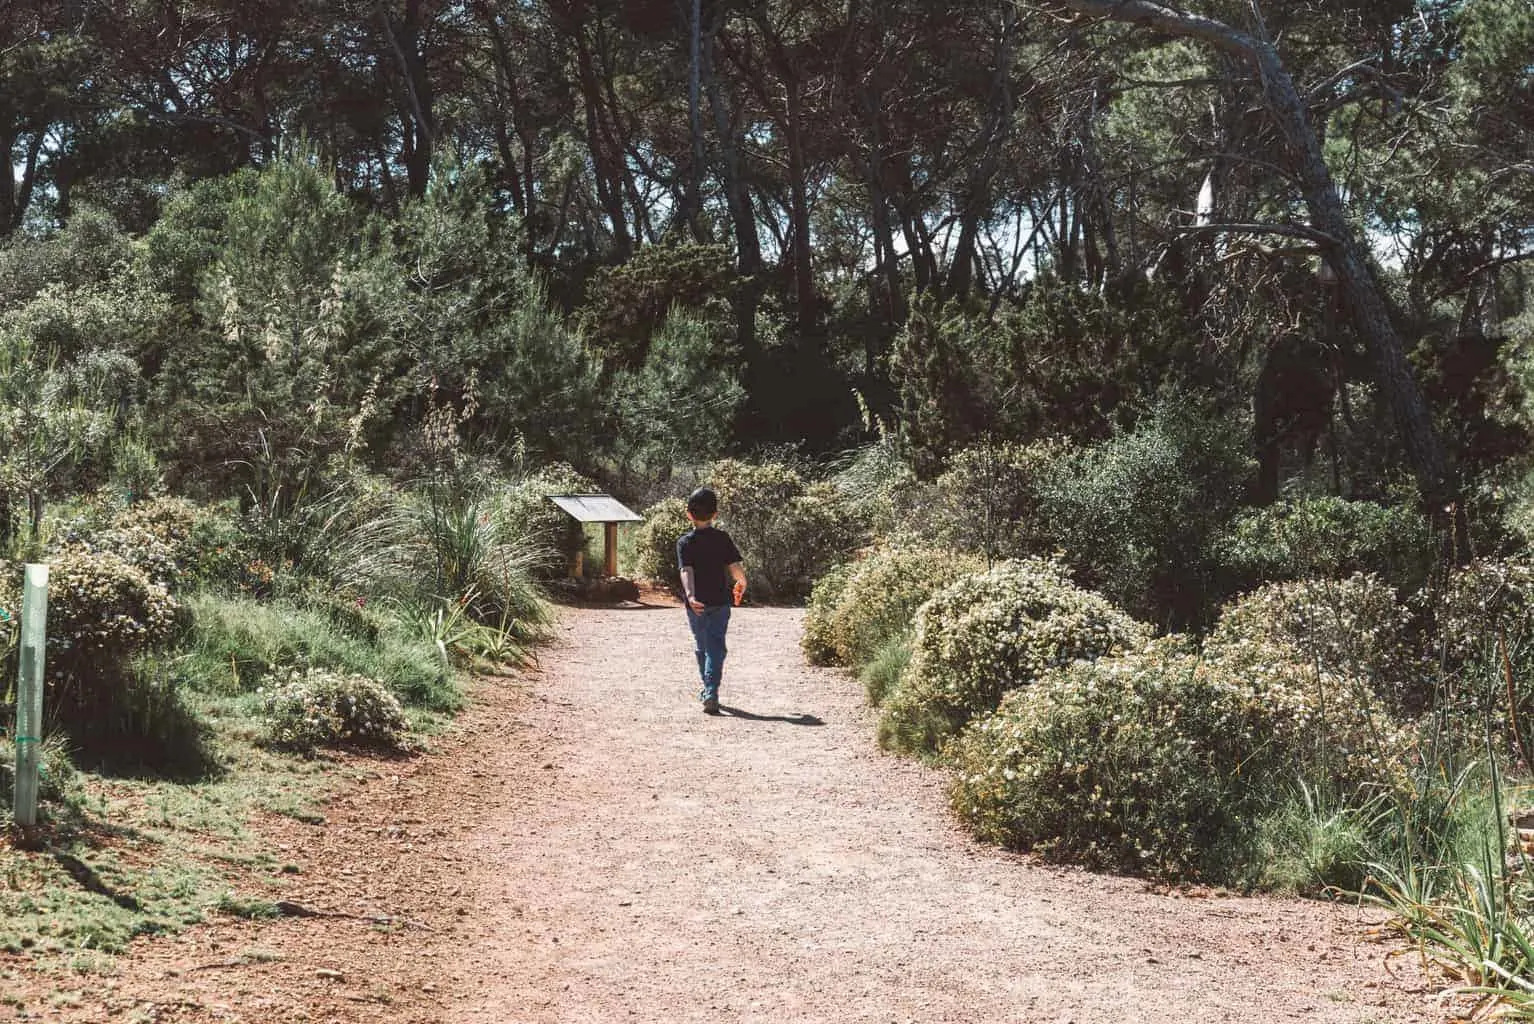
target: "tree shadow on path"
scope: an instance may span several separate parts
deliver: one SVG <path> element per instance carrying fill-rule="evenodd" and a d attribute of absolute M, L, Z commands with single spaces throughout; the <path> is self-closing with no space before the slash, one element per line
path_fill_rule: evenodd
<path fill-rule="evenodd" d="M 785 716 L 781 715 L 761 715 L 742 709 L 726 705 L 720 705 L 720 716 L 737 718 L 749 721 L 782 723 L 800 726 L 824 726 L 825 722 L 817 716 L 806 714 Z"/>

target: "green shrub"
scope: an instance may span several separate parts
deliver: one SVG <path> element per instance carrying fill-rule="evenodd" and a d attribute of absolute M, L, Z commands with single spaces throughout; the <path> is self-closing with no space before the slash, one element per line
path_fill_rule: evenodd
<path fill-rule="evenodd" d="M 1343 579 L 1310 579 L 1270 584 L 1239 598 L 1224 609 L 1206 644 L 1206 654 L 1256 667 L 1275 657 L 1304 664 L 1313 662 L 1326 672 L 1369 680 L 1377 693 L 1401 704 L 1413 683 L 1408 647 L 1409 612 L 1397 602 L 1394 590 L 1377 577 L 1359 573 Z"/>
<path fill-rule="evenodd" d="M 116 555 L 70 549 L 51 559 L 49 581 L 48 634 L 50 640 L 49 665 L 55 675 L 88 675 L 125 664 L 134 654 L 166 643 L 174 633 L 179 606 L 162 585 L 153 582 L 145 572 Z"/>
<path fill-rule="evenodd" d="M 274 679 L 261 689 L 263 718 L 272 744 L 309 752 L 318 747 L 348 744 L 400 748 L 409 729 L 399 702 L 380 681 L 359 675 L 312 668 Z"/>
<path fill-rule="evenodd" d="M 634 573 L 641 578 L 663 580 L 675 591 L 680 592 L 680 581 L 676 550 L 677 541 L 691 526 L 687 518 L 685 501 L 675 498 L 668 498 L 653 505 L 644 511 L 644 522 L 635 531 L 634 546 L 635 556 Z"/>
<path fill-rule="evenodd" d="M 176 632 L 182 606 L 142 570 L 110 553 L 69 549 L 51 559 L 48 608 L 47 701 L 49 712 L 82 744 L 99 751 L 116 742 L 125 730 L 131 733 L 135 713 L 133 663 L 139 655 L 165 646 Z"/>
<path fill-rule="evenodd" d="M 974 716 L 993 710 L 1006 692 L 1032 684 L 1045 670 L 1081 659 L 1092 659 L 1146 639 L 1146 629 L 1100 596 L 1072 585 L 1059 563 L 1033 560 L 1004 563 L 989 571 L 964 577 L 934 595 L 916 614 L 912 661 L 886 705 L 879 736 L 884 745 L 913 752 L 933 753 Z"/>
<path fill-rule="evenodd" d="M 761 600 L 794 601 L 807 597 L 815 580 L 861 545 L 863 531 L 853 508 L 831 483 L 807 483 L 795 469 L 774 461 L 757 465 L 727 459 L 712 466 L 709 480 L 719 495 L 721 525 L 729 532 L 744 556 L 753 595 Z"/>
<path fill-rule="evenodd" d="M 1365 707 L 1345 702 L 1358 687 L 1336 686 L 1324 716 L 1307 667 L 1278 662 L 1256 671 L 1199 656 L 1185 640 L 1173 636 L 1118 656 L 1074 663 L 1008 695 L 996 713 L 975 723 L 947 750 L 954 772 L 952 804 L 959 816 L 983 839 L 1042 853 L 1052 859 L 1162 876 L 1240 880 L 1251 865 L 1252 824 L 1284 788 L 1304 779 L 1345 795 L 1394 784 L 1397 732 Z"/>
<path fill-rule="evenodd" d="M 552 495 L 591 493 L 599 490 L 594 483 L 568 466 L 560 464 L 547 467 L 526 476 L 506 487 L 495 499 L 495 514 L 505 534 L 518 537 L 534 552 L 532 569 L 538 578 L 547 581 L 566 578 L 585 544 L 585 536 L 580 524 L 547 499 Z"/>
<path fill-rule="evenodd" d="M 631 472 L 636 470 L 654 475 L 669 474 L 673 466 L 688 459 L 698 464 L 719 456 L 732 445 L 734 420 L 746 394 L 740 380 L 740 372 L 727 340 L 734 327 L 693 311 L 675 307 L 650 339 L 642 366 L 636 370 L 618 369 L 612 374 L 611 385 L 619 428 L 613 441 L 619 464 Z"/>
<path fill-rule="evenodd" d="M 849 562 L 835 567 L 824 574 L 815 582 L 806 605 L 801 638 L 801 648 L 810 665 L 827 666 L 839 664 L 835 638 L 835 618 L 848 584 L 857 569 L 857 564 Z"/>
<path fill-rule="evenodd" d="M 193 527 L 189 543 L 190 552 L 183 573 L 183 587 L 187 589 L 206 588 L 255 596 L 271 596 L 273 572 L 257 555 L 252 540 L 243 529 L 231 504 L 222 506 L 203 507 Z"/>
<path fill-rule="evenodd" d="M 981 572 L 984 567 L 978 558 L 930 548 L 882 548 L 871 551 L 852 564 L 833 601 L 818 583 L 806 615 L 805 647 L 826 643 L 832 661 L 818 661 L 856 667 L 865 663 L 889 641 L 910 632 L 916 611 L 933 595 L 958 577 Z"/>
<path fill-rule="evenodd" d="M 1211 539 L 1227 525 L 1252 472 L 1245 433 L 1182 404 L 1168 403 L 1129 433 L 1078 452 L 1047 479 L 1038 516 L 1047 530 L 1073 561 L 1082 581 L 1144 620 L 1179 628 L 1202 624 L 1222 595 L 1209 551 Z"/>
<path fill-rule="evenodd" d="M 190 618 L 186 610 L 141 570 L 112 555 L 73 548 L 62 553 L 51 562 L 49 593 L 46 712 L 68 735 L 79 755 L 93 765 L 122 770 L 151 769 L 184 777 L 203 776 L 216 762 L 195 712 L 185 705 L 176 680 L 156 667 L 168 662 L 169 645 Z M 0 583 L 0 605 L 12 618 L 0 618 L 0 664 L 15 678 L 16 617 L 20 601 L 20 573 L 7 571 Z"/>
<path fill-rule="evenodd" d="M 1327 496 L 1288 502 L 1241 512 L 1214 543 L 1215 555 L 1231 589 L 1245 589 L 1261 583 L 1300 578 L 1338 577 L 1359 572 L 1373 572 L 1388 581 L 1401 593 L 1414 592 L 1427 577 L 1436 550 L 1426 518 L 1407 505 L 1386 505 Z"/>
<path fill-rule="evenodd" d="M 950 457 L 942 474 L 931 484 L 906 487 L 896 494 L 900 536 L 920 539 L 921 543 L 982 555 L 992 559 L 1017 558 L 1049 552 L 1054 539 L 1040 515 L 1040 507 L 1050 482 L 1067 464 L 1073 450 L 1066 442 L 1042 441 L 1026 445 L 1007 443 L 969 447 Z"/>

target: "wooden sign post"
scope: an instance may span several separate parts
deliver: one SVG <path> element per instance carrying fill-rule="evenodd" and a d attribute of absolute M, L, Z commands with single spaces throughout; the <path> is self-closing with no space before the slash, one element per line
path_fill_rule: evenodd
<path fill-rule="evenodd" d="M 20 626 L 19 668 L 15 746 L 14 818 L 17 826 L 30 827 L 36 823 L 38 797 L 46 632 L 48 565 L 27 563 Z"/>

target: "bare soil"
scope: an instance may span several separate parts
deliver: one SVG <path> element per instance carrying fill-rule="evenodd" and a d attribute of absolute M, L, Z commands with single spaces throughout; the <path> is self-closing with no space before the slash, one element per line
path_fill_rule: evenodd
<path fill-rule="evenodd" d="M 109 976 L 38 976 L 0 1005 L 0 1020 L 208 1022 L 437 1022 L 710 1021 L 1313 1022 L 1444 1021 L 1450 1014 L 1410 958 L 1377 937 L 1377 921 L 1358 909 L 1314 902 L 1156 889 L 1140 881 L 1047 867 L 971 842 L 947 817 L 941 774 L 877 752 L 857 682 L 837 672 L 805 668 L 798 649 L 800 612 L 743 608 L 732 623 L 721 718 L 700 713 L 690 639 L 678 608 L 656 604 L 611 610 L 566 610 L 538 671 L 520 680 L 484 680 L 461 724 L 430 753 L 404 762 L 370 762 L 367 782 L 346 786 L 318 825 L 274 817 L 260 827 L 299 869 L 276 897 L 328 915 L 252 922 L 223 916 L 174 938 L 138 943 Z"/>

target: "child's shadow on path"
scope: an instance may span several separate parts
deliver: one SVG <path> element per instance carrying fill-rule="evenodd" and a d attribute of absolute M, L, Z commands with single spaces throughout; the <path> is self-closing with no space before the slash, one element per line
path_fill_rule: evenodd
<path fill-rule="evenodd" d="M 738 708 L 722 704 L 719 709 L 722 716 L 737 718 L 750 721 L 783 723 L 800 726 L 824 726 L 825 722 L 817 716 L 806 714 L 788 716 L 776 715 L 760 715 Z"/>

